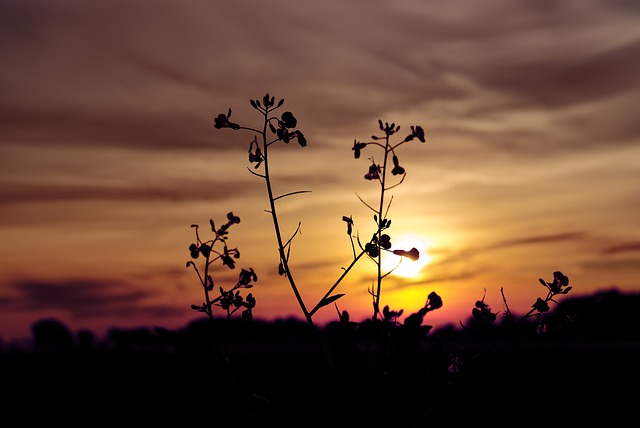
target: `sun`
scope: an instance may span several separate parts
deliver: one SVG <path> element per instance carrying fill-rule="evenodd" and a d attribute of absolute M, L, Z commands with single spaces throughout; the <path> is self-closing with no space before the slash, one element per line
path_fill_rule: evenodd
<path fill-rule="evenodd" d="M 431 245 L 431 241 L 423 237 L 416 235 L 403 235 L 391 239 L 392 244 L 391 251 L 398 249 L 408 251 L 415 247 L 419 252 L 419 258 L 413 261 L 405 257 L 401 257 L 385 251 L 382 256 L 382 269 L 387 272 L 393 269 L 392 275 L 409 278 L 417 276 L 421 272 L 422 268 L 428 264 L 433 258 L 428 254 L 428 250 Z"/>

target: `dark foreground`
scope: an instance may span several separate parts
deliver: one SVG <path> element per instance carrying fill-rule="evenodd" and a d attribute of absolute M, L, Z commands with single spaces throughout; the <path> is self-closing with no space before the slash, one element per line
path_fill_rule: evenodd
<path fill-rule="evenodd" d="M 10 351 L 0 352 L 0 373 L 2 385 L 2 417 L 13 425 L 48 424 L 89 427 L 118 426 L 236 427 L 265 425 L 284 427 L 420 427 L 477 424 L 501 427 L 522 426 L 550 426 L 604 423 L 608 426 L 627 426 L 637 419 L 640 352 L 640 338 L 634 314 L 628 308 L 624 319 L 617 318 L 617 330 L 605 322 L 602 309 L 576 327 L 541 336 L 526 333 L 504 336 L 499 330 L 483 336 L 465 335 L 456 331 L 429 332 L 426 342 L 397 342 L 391 353 L 373 345 L 368 353 L 365 335 L 345 336 L 343 330 L 327 329 L 319 333 L 331 354 L 331 368 L 305 323 L 293 321 L 274 323 L 218 323 L 212 336 L 211 323 L 199 321 L 180 333 L 166 330 L 114 332 L 107 344 L 44 342 L 36 351 Z M 452 356 L 458 356 L 461 364 L 452 366 Z"/>
<path fill-rule="evenodd" d="M 346 363 L 336 368 L 338 374 L 334 376 L 323 358 L 310 344 L 276 343 L 253 347 L 229 346 L 227 362 L 213 350 L 78 352 L 57 352 L 2 356 L 3 417 L 33 423 L 61 423 L 66 426 L 149 425 L 202 426 L 254 426 L 265 423 L 281 426 L 394 426 L 403 427 L 469 423 L 486 423 L 495 426 L 543 425 L 561 423 L 572 424 L 598 420 L 614 426 L 636 418 L 638 393 L 640 347 L 637 342 L 607 341 L 540 341 L 535 343 L 511 343 L 481 356 L 467 370 L 455 375 L 447 371 L 447 361 L 430 350 L 406 352 L 395 355 L 388 365 Z"/>

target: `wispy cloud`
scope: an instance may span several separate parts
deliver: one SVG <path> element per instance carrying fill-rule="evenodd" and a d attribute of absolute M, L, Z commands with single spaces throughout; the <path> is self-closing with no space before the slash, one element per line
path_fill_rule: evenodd
<path fill-rule="evenodd" d="M 640 251 L 640 242 L 628 242 L 606 248 L 601 251 L 601 255 L 610 255 L 622 253 L 632 252 L 636 252 Z"/>
<path fill-rule="evenodd" d="M 179 309 L 169 304 L 164 305 L 150 304 L 148 302 L 152 296 L 152 291 L 144 291 L 118 279 L 89 279 L 85 280 L 78 279 L 70 281 L 42 282 L 25 281 L 13 284 L 12 291 L 18 293 L 16 298 L 5 298 L 2 305 L 5 311 L 46 311 L 54 313 L 60 310 L 78 320 L 106 317 L 148 316 L 157 317 L 175 315 L 179 313 Z"/>

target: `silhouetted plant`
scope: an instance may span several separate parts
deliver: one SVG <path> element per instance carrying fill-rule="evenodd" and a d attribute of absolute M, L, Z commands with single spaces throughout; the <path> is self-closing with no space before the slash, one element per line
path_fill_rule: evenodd
<path fill-rule="evenodd" d="M 363 247 L 357 236 L 359 246 L 375 263 L 377 270 L 376 283 L 369 292 L 373 297 L 373 320 L 377 319 L 380 312 L 380 303 L 383 279 L 393 271 L 382 272 L 382 260 L 383 252 L 390 252 L 400 257 L 398 264 L 402 263 L 403 256 L 415 262 L 419 257 L 419 252 L 415 247 L 408 250 L 398 249 L 391 251 L 391 238 L 389 234 L 383 232 L 391 227 L 391 220 L 387 216 L 391 203 L 392 197 L 386 202 L 387 192 L 403 182 L 407 174 L 405 169 L 400 165 L 397 151 L 400 146 L 414 140 L 426 143 L 424 129 L 420 126 L 411 126 L 411 132 L 400 141 L 394 144 L 390 138 L 402 129 L 394 123 L 383 122 L 379 119 L 378 124 L 384 136 L 371 135 L 371 142 L 362 142 L 355 139 L 352 149 L 356 159 L 360 158 L 363 149 L 369 146 L 377 147 L 382 150 L 382 160 L 377 162 L 374 156 L 368 158 L 371 163 L 368 168 L 368 172 L 363 176 L 366 180 L 378 182 L 380 187 L 378 203 L 375 208 L 360 198 L 362 203 L 374 212 L 373 218 L 377 229 L 369 241 Z M 344 216 L 343 220 L 348 222 L 349 228 L 348 233 L 353 244 L 353 237 L 350 232 L 353 222 L 351 218 Z M 393 165 L 390 178 L 388 173 L 390 165 L 389 158 Z M 400 177 L 393 183 L 389 184 L 389 180 L 393 177 Z M 432 292 L 432 297 L 436 294 Z"/>
<path fill-rule="evenodd" d="M 236 248 L 229 248 L 228 243 L 229 228 L 233 225 L 240 223 L 241 219 L 232 212 L 228 212 L 226 222 L 217 228 L 213 219 L 209 220 L 210 229 L 213 234 L 213 238 L 204 241 L 200 236 L 198 224 L 191 224 L 195 231 L 196 242 L 191 244 L 188 249 L 192 260 L 186 262 L 186 267 L 192 267 L 196 273 L 203 289 L 205 301 L 200 305 L 191 304 L 191 308 L 195 311 L 205 313 L 209 320 L 209 330 L 213 337 L 220 337 L 214 334 L 214 308 L 218 307 L 224 311 L 226 319 L 230 319 L 235 312 L 242 309 L 241 315 L 242 319 L 250 321 L 253 317 L 253 309 L 256 305 L 256 300 L 251 292 L 244 297 L 240 294 L 242 289 L 251 289 L 258 278 L 252 267 L 248 269 L 241 268 L 237 282 L 230 288 L 218 287 L 218 296 L 212 297 L 215 285 L 211 269 L 216 262 L 232 270 L 236 269 L 236 260 L 240 258 L 240 251 Z M 242 394 L 228 355 L 225 343 L 219 339 L 216 341 L 225 367 L 235 393 L 239 398 Z M 193 260 L 200 260 L 202 255 L 202 268 L 200 270 Z"/>
<path fill-rule="evenodd" d="M 476 301 L 471 312 L 472 316 L 468 325 L 459 322 L 464 332 L 469 333 L 475 340 L 473 344 L 468 350 L 455 345 L 451 345 L 449 371 L 456 374 L 467 370 L 473 361 L 488 351 L 500 345 L 505 339 L 513 337 L 521 325 L 532 318 L 536 319 L 535 330 L 535 335 L 544 335 L 547 331 L 547 324 L 544 319 L 544 315 L 550 310 L 549 302 L 557 303 L 554 297 L 568 294 L 572 288 L 569 284 L 569 278 L 560 271 L 554 271 L 551 283 L 539 277 L 539 281 L 547 290 L 546 297 L 538 297 L 528 312 L 518 318 L 511 312 L 505 295 L 504 288 L 500 289 L 505 309 L 501 326 L 496 326 L 499 312 L 492 312 L 491 306 L 485 302 L 485 296 L 480 300 Z M 480 339 L 491 339 L 483 347 L 479 348 Z"/>
<path fill-rule="evenodd" d="M 194 268 L 204 292 L 205 302 L 200 305 L 192 305 L 191 308 L 196 311 L 205 313 L 212 321 L 214 317 L 213 311 L 214 307 L 218 307 L 225 311 L 227 319 L 231 317 L 236 311 L 242 308 L 242 319 L 251 320 L 253 316 L 252 310 L 256 305 L 256 300 L 250 292 L 245 298 L 241 294 L 241 289 L 249 289 L 253 287 L 253 283 L 259 279 L 252 268 L 246 269 L 242 268 L 239 274 L 237 282 L 230 288 L 226 290 L 221 286 L 218 288 L 219 294 L 216 298 L 211 295 L 215 287 L 213 277 L 211 273 L 211 265 L 217 262 L 230 269 L 236 269 L 236 260 L 241 256 L 238 248 L 229 248 L 227 242 L 230 226 L 240 223 L 240 218 L 229 211 L 227 215 L 227 222 L 218 228 L 216 228 L 214 220 L 210 218 L 210 227 L 214 235 L 212 239 L 203 241 L 199 234 L 199 225 L 193 224 L 195 231 L 196 242 L 189 246 L 190 255 L 192 259 L 187 262 L 185 266 Z M 204 259 L 201 272 L 195 262 L 201 255 Z M 223 249 L 217 249 L 220 245 Z"/>
<path fill-rule="evenodd" d="M 382 149 L 381 161 L 377 163 L 374 157 L 369 158 L 371 162 L 368 172 L 363 176 L 366 180 L 378 182 L 381 187 L 376 209 L 361 199 L 362 203 L 374 212 L 375 231 L 363 245 L 358 234 L 354 236 L 354 222 L 352 216 L 343 216 L 342 220 L 347 224 L 347 230 L 353 253 L 353 259 L 316 305 L 310 311 L 303 299 L 289 262 L 292 241 L 299 232 L 299 226 L 286 241 L 280 225 L 276 202 L 283 198 L 309 192 L 308 190 L 300 190 L 276 196 L 270 169 L 269 149 L 272 145 L 279 142 L 287 144 L 295 140 L 303 149 L 308 143 L 306 137 L 297 127 L 298 121 L 291 111 L 285 111 L 279 117 L 273 113 L 284 105 L 284 99 L 280 99 L 277 103 L 274 97 L 267 94 L 261 99 L 250 100 L 251 106 L 262 115 L 262 124 L 257 127 L 246 126 L 231 121 L 232 108 L 214 118 L 214 127 L 218 129 L 245 130 L 256 134 L 249 142 L 248 159 L 254 170 L 262 168 L 260 173 L 249 169 L 251 173 L 265 181 L 270 207 L 269 211 L 275 231 L 279 254 L 278 273 L 287 279 L 307 322 L 313 327 L 313 316 L 318 310 L 335 302 L 345 294 L 334 292 L 341 282 L 361 258 L 365 255 L 375 262 L 377 269 L 376 285 L 370 290 L 373 300 L 373 320 L 378 319 L 380 311 L 380 302 L 383 279 L 393 271 L 383 272 L 381 265 L 382 252 L 387 252 L 415 261 L 420 257 L 417 248 L 391 250 L 391 236 L 384 232 L 391 227 L 391 219 L 387 218 L 391 202 L 386 200 L 387 192 L 402 183 L 406 175 L 405 169 L 400 165 L 397 151 L 400 146 L 413 140 L 426 142 L 423 127 L 413 125 L 409 134 L 394 145 L 390 138 L 401 130 L 399 126 L 378 121 L 379 127 L 383 134 L 382 136 L 373 135 L 370 142 L 354 141 L 353 151 L 356 159 L 360 157 L 363 149 L 369 146 L 376 146 Z M 388 184 L 389 174 L 399 179 L 394 184 Z M 358 246 L 357 251 L 354 239 Z"/>
<path fill-rule="evenodd" d="M 411 132 L 398 142 L 392 143 L 392 137 L 400 131 L 400 126 L 377 121 L 382 135 L 373 135 L 368 142 L 354 141 L 353 152 L 356 159 L 360 158 L 362 151 L 369 146 L 380 148 L 382 152 L 379 160 L 372 156 L 364 180 L 379 182 L 379 198 L 374 207 L 358 197 L 363 204 L 373 211 L 374 231 L 366 241 L 361 241 L 359 233 L 354 234 L 354 222 L 352 216 L 341 216 L 346 224 L 353 254 L 352 260 L 333 284 L 329 286 L 323 297 L 310 309 L 304 300 L 290 264 L 291 243 L 300 231 L 300 224 L 287 239 L 283 233 L 276 203 L 281 199 L 309 192 L 308 190 L 299 190 L 283 194 L 276 194 L 270 168 L 270 149 L 272 145 L 280 142 L 287 144 L 296 140 L 302 149 L 308 145 L 306 137 L 297 127 L 299 122 L 291 111 L 285 111 L 278 116 L 274 113 L 284 105 L 284 99 L 277 100 L 267 93 L 262 99 L 252 99 L 249 104 L 261 115 L 261 122 L 256 128 L 232 121 L 232 108 L 214 118 L 214 128 L 249 131 L 254 134 L 248 145 L 248 160 L 252 167 L 248 169 L 252 174 L 264 180 L 269 202 L 269 208 L 278 246 L 279 258 L 278 273 L 287 279 L 308 324 L 315 333 L 313 317 L 316 312 L 343 297 L 345 293 L 335 293 L 336 289 L 356 264 L 366 255 L 378 267 L 374 284 L 369 291 L 372 297 L 373 311 L 372 322 L 382 324 L 368 331 L 376 334 L 381 351 L 388 354 L 395 347 L 394 337 L 402 331 L 411 329 L 414 335 L 419 332 L 424 335 L 430 330 L 432 326 L 421 326 L 425 313 L 442 307 L 442 300 L 435 292 L 431 293 L 423 309 L 409 318 L 405 328 L 397 321 L 403 310 L 394 313 L 387 306 L 380 320 L 380 304 L 383 279 L 396 268 L 386 272 L 382 270 L 382 254 L 386 252 L 399 257 L 398 265 L 405 258 L 415 261 L 421 256 L 416 248 L 391 250 L 391 237 L 388 232 L 392 222 L 388 215 L 392 199 L 387 200 L 388 192 L 403 182 L 407 173 L 400 164 L 398 154 L 399 146 L 414 140 L 425 142 L 424 129 L 419 126 L 411 126 Z M 325 353 L 328 362 L 333 368 L 333 362 L 323 343 L 318 340 L 318 345 Z M 395 182 L 390 184 L 391 178 L 397 178 Z M 344 311 L 343 316 L 348 316 L 348 312 Z"/>

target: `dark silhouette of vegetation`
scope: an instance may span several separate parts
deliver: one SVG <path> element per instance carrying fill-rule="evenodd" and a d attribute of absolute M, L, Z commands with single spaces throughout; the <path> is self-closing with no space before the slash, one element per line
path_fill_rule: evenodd
<path fill-rule="evenodd" d="M 0 375 L 5 393 L 3 404 L 5 418 L 16 414 L 34 421 L 64 422 L 69 426 L 85 426 L 96 416 L 106 423 L 175 423 L 189 426 L 203 424 L 215 416 L 216 424 L 234 423 L 236 427 L 268 422 L 282 426 L 299 426 L 301 420 L 311 427 L 333 422 L 340 426 L 347 420 L 340 412 L 346 409 L 323 369 L 324 365 L 305 320 L 291 318 L 267 322 L 255 319 L 250 322 L 222 314 L 212 320 L 197 318 L 180 329 L 171 330 L 161 327 L 113 328 L 101 339 L 85 329 L 74 332 L 53 318 L 36 321 L 32 327 L 33 348 L 14 348 L 4 343 L 0 353 Z M 635 310 L 640 304 L 640 293 L 626 294 L 609 290 L 582 297 L 564 298 L 546 314 L 547 332 L 538 335 L 538 319 L 525 318 L 516 329 L 504 314 L 498 314 L 491 330 L 481 338 L 473 327 L 472 305 L 464 323 L 431 330 L 420 350 L 399 340 L 382 374 L 375 365 L 362 366 L 360 350 L 367 342 L 369 333 L 353 322 L 347 330 L 340 320 L 318 329 L 319 336 L 330 344 L 340 374 L 351 377 L 356 404 L 378 403 L 367 421 L 350 420 L 351 426 L 438 426 L 444 423 L 490 423 L 497 426 L 512 426 L 517 420 L 539 424 L 582 423 L 598 419 L 621 426 L 634 416 L 635 387 L 639 378 L 640 330 Z M 450 369 L 452 348 L 486 350 L 457 373 Z M 219 349 L 211 341 L 224 341 L 243 393 L 236 395 Z M 301 385 L 313 385 L 303 394 Z M 501 337 L 500 346 L 488 347 Z"/>

